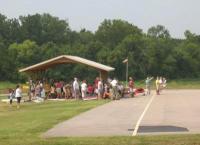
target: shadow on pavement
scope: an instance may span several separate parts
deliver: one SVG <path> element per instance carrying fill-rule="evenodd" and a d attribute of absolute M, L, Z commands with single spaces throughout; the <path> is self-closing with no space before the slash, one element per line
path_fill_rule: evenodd
<path fill-rule="evenodd" d="M 139 133 L 148 133 L 163 132 L 188 132 L 189 130 L 187 128 L 175 126 L 140 126 L 138 132 Z M 128 131 L 134 131 L 134 129 L 128 129 Z"/>

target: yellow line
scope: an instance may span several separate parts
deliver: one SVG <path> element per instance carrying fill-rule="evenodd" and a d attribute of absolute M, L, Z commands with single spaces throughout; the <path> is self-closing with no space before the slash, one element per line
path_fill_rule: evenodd
<path fill-rule="evenodd" d="M 151 104 L 156 95 L 154 94 L 156 93 L 154 93 L 151 98 L 147 105 L 146 106 L 138 121 L 137 122 L 133 132 L 132 136 L 136 136 L 141 122 L 144 116 Z"/>

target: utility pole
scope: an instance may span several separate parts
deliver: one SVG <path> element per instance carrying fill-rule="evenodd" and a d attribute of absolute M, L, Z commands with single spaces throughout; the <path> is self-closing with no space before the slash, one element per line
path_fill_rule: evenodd
<path fill-rule="evenodd" d="M 122 62 L 125 63 L 126 63 L 126 88 L 128 85 L 128 57 Z"/>

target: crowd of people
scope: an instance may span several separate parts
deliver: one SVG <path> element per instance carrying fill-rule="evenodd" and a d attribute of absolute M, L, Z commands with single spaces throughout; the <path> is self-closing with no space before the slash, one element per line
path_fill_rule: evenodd
<path fill-rule="evenodd" d="M 57 99 L 55 98 L 62 99 L 60 98 L 69 99 L 84 99 L 88 97 L 97 96 L 97 99 L 109 99 L 118 100 L 122 97 L 126 96 L 133 97 L 138 92 L 144 92 L 145 95 L 150 95 L 151 93 L 151 88 L 153 77 L 147 77 L 145 81 L 146 87 L 145 91 L 143 88 L 138 88 L 136 89 L 133 78 L 129 76 L 129 81 L 127 86 L 124 85 L 115 78 L 111 79 L 109 78 L 105 81 L 98 77 L 96 77 L 96 78 L 92 84 L 87 82 L 86 80 L 79 81 L 78 78 L 74 78 L 74 79 L 71 83 L 67 83 L 63 81 L 56 81 L 52 79 L 48 81 L 47 82 L 44 78 L 43 80 L 34 81 L 30 79 L 29 82 L 29 90 L 28 92 L 29 100 L 36 100 L 43 101 L 46 99 Z M 19 109 L 19 105 L 21 100 L 22 94 L 22 90 L 21 88 L 18 84 L 15 90 L 9 88 L 9 93 L 10 103 L 12 106 L 12 102 L 13 98 L 17 98 L 17 106 Z M 161 94 L 160 93 L 166 86 L 167 85 L 166 80 L 164 77 L 157 77 L 155 82 L 157 95 Z"/>
<path fill-rule="evenodd" d="M 113 99 L 119 99 L 122 94 L 124 88 L 122 84 L 123 83 L 118 82 L 118 80 L 114 78 L 113 80 L 111 79 L 106 80 L 108 81 L 103 81 L 101 78 L 97 77 L 96 78 L 93 83 L 89 83 L 88 84 L 86 80 L 79 81 L 78 78 L 74 78 L 73 82 L 67 83 L 63 81 L 56 81 L 52 79 L 49 83 L 46 83 L 46 81 L 36 81 L 36 83 L 34 83 L 31 79 L 29 82 L 29 99 L 31 100 L 39 98 L 45 99 L 46 98 L 57 99 L 55 98 L 61 99 L 59 98 L 70 99 L 82 99 L 93 96 L 97 96 L 98 99 L 104 99 L 108 98 Z"/>
<path fill-rule="evenodd" d="M 156 94 L 159 95 L 160 95 L 160 93 L 165 87 L 166 89 L 167 83 L 167 82 L 166 78 L 162 77 L 158 77 L 158 75 L 155 82 L 156 90 Z M 151 94 L 151 81 L 152 81 L 154 77 L 147 77 L 145 81 L 146 87 L 146 93 L 144 94 L 149 95 Z"/>

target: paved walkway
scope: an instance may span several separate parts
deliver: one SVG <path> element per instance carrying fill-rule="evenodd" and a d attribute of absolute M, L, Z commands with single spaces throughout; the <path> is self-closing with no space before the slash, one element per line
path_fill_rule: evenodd
<path fill-rule="evenodd" d="M 71 119 L 61 123 L 57 125 L 42 135 L 45 137 L 55 137 L 78 136 L 119 136 L 127 136 L 134 135 L 134 129 L 137 130 L 136 135 L 154 134 L 187 133 L 200 133 L 200 90 L 165 90 L 158 96 L 139 96 L 134 98 L 124 99 L 117 101 L 113 101 L 111 102 L 93 109 Z"/>
<path fill-rule="evenodd" d="M 146 113 L 140 125 L 140 128 L 138 132 L 140 134 L 169 134 L 174 133 L 178 134 L 187 133 L 200 133 L 200 90 L 168 90 L 161 92 L 161 96 L 156 96 L 150 107 Z"/>
<path fill-rule="evenodd" d="M 139 96 L 135 98 L 130 98 L 113 101 L 104 105 L 98 107 L 86 112 L 79 115 L 71 119 L 57 125 L 53 128 L 46 132 L 43 136 L 46 137 L 54 137 L 75 136 L 105 136 L 126 135 L 132 135 L 133 129 L 137 121 L 144 109 L 150 98 L 150 96 Z"/>

